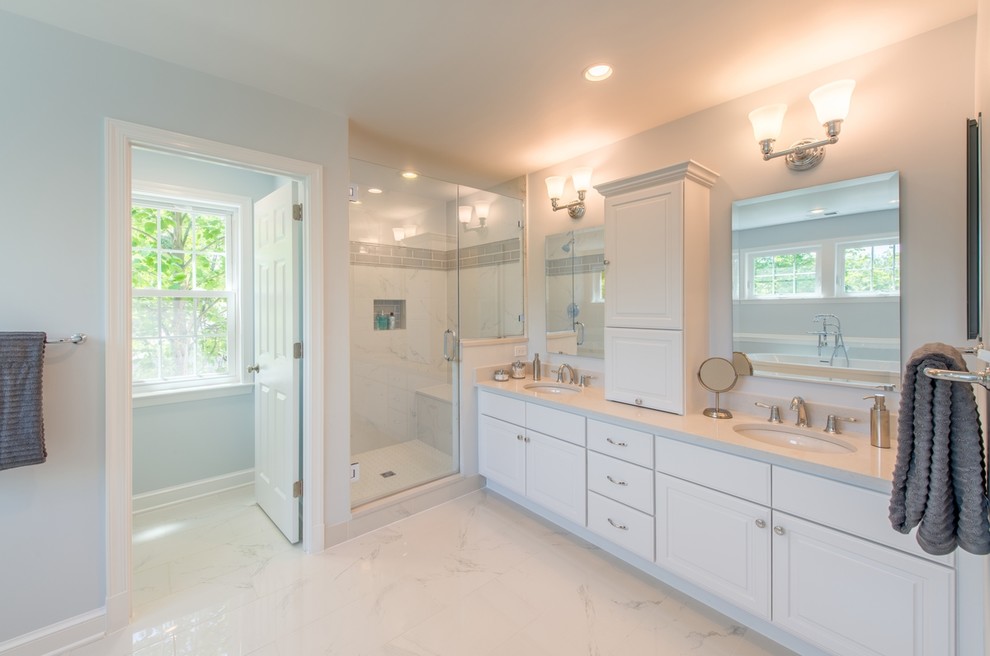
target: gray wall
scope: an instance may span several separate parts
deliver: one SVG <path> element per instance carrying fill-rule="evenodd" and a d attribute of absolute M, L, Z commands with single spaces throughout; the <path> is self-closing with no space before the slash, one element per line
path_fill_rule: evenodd
<path fill-rule="evenodd" d="M 577 165 L 595 166 L 593 185 L 638 174 L 691 159 L 721 174 L 711 193 L 711 355 L 729 356 L 731 352 L 731 205 L 733 201 L 887 171 L 899 170 L 901 183 L 902 293 L 902 354 L 931 341 L 965 344 L 965 162 L 964 119 L 973 114 L 975 68 L 974 51 L 976 19 L 969 18 L 859 57 L 657 127 L 614 144 L 530 174 L 529 188 L 538 191 L 548 175 L 567 175 Z M 789 104 L 780 141 L 787 143 L 822 132 L 806 94 L 819 85 L 844 77 L 858 80 L 839 143 L 828 147 L 824 163 L 808 172 L 789 171 L 780 159 L 763 162 L 746 116 L 752 109 L 775 101 Z M 858 408 L 865 406 L 856 392 L 826 385 L 746 377 L 734 390 L 770 400 L 801 394 L 811 402 Z M 544 285 L 542 249 L 530 248 L 527 286 L 530 351 L 544 351 Z M 529 244 L 542 244 L 545 236 L 573 228 L 570 218 L 555 216 L 544 194 L 532 193 L 529 199 Z M 591 190 L 581 228 L 604 223 L 604 201 Z M 600 368 L 598 361 L 568 357 L 578 367 Z M 939 251 L 937 263 L 925 256 L 935 248 Z"/>
<path fill-rule="evenodd" d="M 0 472 L 0 582 L 0 642 L 101 608 L 106 604 L 105 364 L 105 171 L 104 121 L 110 117 L 322 164 L 327 205 L 323 218 L 328 280 L 346 277 L 347 245 L 346 221 L 347 119 L 0 12 L 0 84 L 6 100 L 0 104 L 0 125 L 5 125 L 0 162 L 0 196 L 3 200 L 0 237 L 0 274 L 5 282 L 0 289 L 0 330 L 44 330 L 55 336 L 86 331 L 91 341 L 76 347 L 52 347 L 46 361 L 44 396 L 48 460 L 45 464 Z M 328 416 L 346 416 L 346 364 L 326 373 Z M 327 360 L 347 363 L 347 323 L 326 312 Z M 328 287 L 327 307 L 346 307 L 346 291 Z M 328 430 L 327 440 L 346 443 L 346 421 Z M 327 455 L 337 459 L 343 484 L 347 456 L 345 451 Z M 336 399 L 343 399 L 344 411 L 335 408 Z M 345 349 L 334 353 L 334 345 L 343 342 Z"/>
<path fill-rule="evenodd" d="M 253 397 L 250 393 L 235 396 L 135 408 L 133 423 L 133 494 L 152 491 L 252 468 L 254 464 L 254 420 Z"/>

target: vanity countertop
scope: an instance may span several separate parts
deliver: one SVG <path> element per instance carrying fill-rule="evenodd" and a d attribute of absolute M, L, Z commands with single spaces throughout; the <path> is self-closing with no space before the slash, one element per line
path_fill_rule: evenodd
<path fill-rule="evenodd" d="M 766 422 L 766 416 L 746 415 L 733 411 L 733 419 L 712 419 L 698 413 L 683 416 L 606 400 L 602 388 L 584 388 L 581 393 L 549 397 L 527 389 L 523 386 L 534 381 L 527 379 L 503 381 L 481 380 L 476 383 L 479 389 L 521 399 L 527 402 L 581 413 L 587 417 L 657 434 L 666 437 L 817 475 L 889 494 L 898 443 L 892 438 L 892 448 L 882 449 L 871 447 L 868 436 L 854 433 L 842 433 L 839 438 L 857 448 L 850 453 L 827 453 L 800 451 L 754 441 L 741 436 L 733 430 L 736 425 Z"/>

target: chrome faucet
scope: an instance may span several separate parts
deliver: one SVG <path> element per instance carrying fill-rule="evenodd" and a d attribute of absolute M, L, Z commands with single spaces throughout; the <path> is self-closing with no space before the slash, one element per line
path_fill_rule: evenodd
<path fill-rule="evenodd" d="M 563 374 L 565 370 L 568 372 L 568 378 L 567 383 L 573 384 L 577 377 L 575 370 L 570 364 L 560 364 L 557 370 L 557 377 L 556 382 L 563 383 Z"/>
<path fill-rule="evenodd" d="M 812 333 L 817 335 L 818 341 L 817 349 L 820 362 L 828 362 L 829 366 L 834 366 L 834 362 L 836 355 L 841 354 L 845 361 L 845 367 L 849 366 L 849 357 L 845 346 L 841 328 L 841 323 L 838 317 L 833 314 L 818 314 L 814 316 L 813 321 L 822 321 L 821 329 Z M 832 351 L 827 360 L 823 356 L 822 349 L 828 347 L 829 335 L 834 338 Z"/>
<path fill-rule="evenodd" d="M 789 409 L 797 411 L 796 424 L 799 427 L 808 427 L 808 420 L 806 407 L 804 399 L 798 395 L 792 398 Z"/>

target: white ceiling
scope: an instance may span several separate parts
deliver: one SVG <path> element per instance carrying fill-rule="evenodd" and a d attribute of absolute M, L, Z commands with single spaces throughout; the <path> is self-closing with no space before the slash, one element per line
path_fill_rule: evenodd
<path fill-rule="evenodd" d="M 534 171 L 661 124 L 928 31 L 975 13 L 977 0 L 611 0 L 171 0 L 0 0 L 1 9 L 348 116 L 360 129 L 464 163 L 498 180 Z M 598 85 L 583 81 L 582 69 L 603 60 L 615 67 L 614 77 Z"/>

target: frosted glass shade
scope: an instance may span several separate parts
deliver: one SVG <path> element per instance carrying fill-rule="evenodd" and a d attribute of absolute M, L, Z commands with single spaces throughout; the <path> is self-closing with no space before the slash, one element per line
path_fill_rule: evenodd
<path fill-rule="evenodd" d="M 397 227 L 392 229 L 394 241 L 398 242 L 403 240 L 405 237 L 405 232 L 403 228 Z"/>
<path fill-rule="evenodd" d="M 591 185 L 592 169 L 591 167 L 578 167 L 572 173 L 572 178 L 575 190 L 576 191 L 588 191 Z"/>
<path fill-rule="evenodd" d="M 479 201 L 474 204 L 475 213 L 476 212 L 479 219 L 483 219 L 487 218 L 490 210 L 491 203 L 486 201 Z"/>
<path fill-rule="evenodd" d="M 749 118 L 752 124 L 755 139 L 759 142 L 767 140 L 776 140 L 780 133 L 782 126 L 783 119 L 787 109 L 787 104 L 773 104 L 758 108 L 749 113 Z"/>
<path fill-rule="evenodd" d="M 472 216 L 473 208 L 472 206 L 458 206 L 458 219 L 460 223 L 467 224 L 471 221 Z"/>
<path fill-rule="evenodd" d="M 855 86 L 855 80 L 848 79 L 832 82 L 814 90 L 808 95 L 815 109 L 819 123 L 823 125 L 829 122 L 845 120 L 848 113 L 852 92 Z"/>
<path fill-rule="evenodd" d="M 553 176 L 545 178 L 548 194 L 551 199 L 559 199 L 563 196 L 563 192 L 566 180 L 566 178 L 562 176 Z"/>

